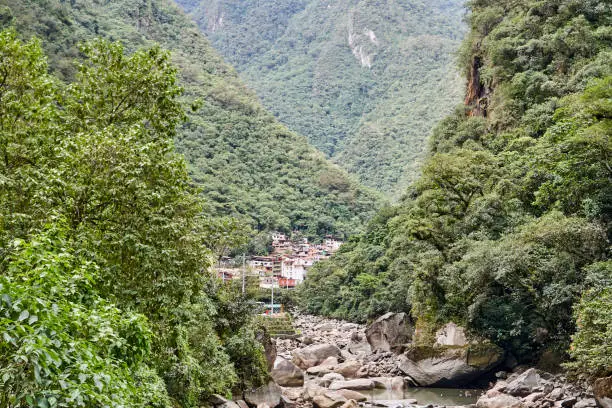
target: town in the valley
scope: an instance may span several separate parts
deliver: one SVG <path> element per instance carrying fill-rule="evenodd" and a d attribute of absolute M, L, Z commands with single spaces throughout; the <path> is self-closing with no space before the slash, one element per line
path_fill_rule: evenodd
<path fill-rule="evenodd" d="M 328 258 L 340 248 L 342 241 L 332 235 L 327 236 L 318 244 L 310 243 L 308 239 L 303 237 L 290 237 L 280 232 L 273 232 L 271 236 L 272 244 L 272 250 L 270 254 L 265 256 L 251 256 L 244 259 L 243 263 L 238 265 L 232 264 L 229 258 L 222 259 L 217 268 L 217 274 L 223 281 L 240 280 L 247 278 L 251 281 L 257 279 L 259 283 L 259 287 L 264 289 L 279 288 L 293 289 L 306 278 L 308 271 L 316 262 Z"/>

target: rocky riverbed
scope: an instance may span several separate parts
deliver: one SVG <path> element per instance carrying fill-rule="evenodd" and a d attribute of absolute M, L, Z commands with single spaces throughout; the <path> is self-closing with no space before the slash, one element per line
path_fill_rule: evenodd
<path fill-rule="evenodd" d="M 294 315 L 293 324 L 299 334 L 295 338 L 273 339 L 267 350 L 273 380 L 268 385 L 246 393 L 236 402 L 219 399 L 212 404 L 226 408 L 274 408 L 278 407 L 291 408 L 418 408 L 542 408 L 565 407 L 581 408 L 602 406 L 608 408 L 605 401 L 597 401 L 589 390 L 570 383 L 563 376 L 557 376 L 532 368 L 518 366 L 494 345 L 467 338 L 462 328 L 452 324 L 444 326 L 436 335 L 435 345 L 418 347 L 413 344 L 414 331 L 406 314 L 389 314 L 382 316 L 369 326 L 306 315 Z M 488 388 L 474 389 L 466 387 L 482 376 L 491 380 Z"/>

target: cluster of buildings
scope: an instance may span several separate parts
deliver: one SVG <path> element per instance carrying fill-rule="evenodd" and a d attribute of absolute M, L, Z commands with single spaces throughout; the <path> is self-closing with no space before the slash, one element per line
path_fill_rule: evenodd
<path fill-rule="evenodd" d="M 234 279 L 242 279 L 244 275 L 251 277 L 258 277 L 260 287 L 269 289 L 273 287 L 292 288 L 304 281 L 310 268 L 317 262 L 330 256 L 339 249 L 342 242 L 332 236 L 326 236 L 321 244 L 310 244 L 306 238 L 292 239 L 279 232 L 273 232 L 272 237 L 272 252 L 266 256 L 252 256 L 243 267 L 235 268 L 218 268 L 218 275 L 225 280 Z"/>

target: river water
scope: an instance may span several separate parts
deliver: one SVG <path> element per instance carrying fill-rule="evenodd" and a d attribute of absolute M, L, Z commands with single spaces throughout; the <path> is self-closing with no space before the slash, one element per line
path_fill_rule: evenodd
<path fill-rule="evenodd" d="M 397 401 L 398 403 L 404 400 L 416 399 L 419 405 L 425 405 L 429 404 L 438 405 L 467 405 L 476 403 L 477 399 L 485 391 L 481 389 L 468 389 L 436 388 L 410 387 L 404 390 L 376 389 L 369 391 L 359 391 L 363 394 L 368 395 L 370 402 L 391 401 Z"/>

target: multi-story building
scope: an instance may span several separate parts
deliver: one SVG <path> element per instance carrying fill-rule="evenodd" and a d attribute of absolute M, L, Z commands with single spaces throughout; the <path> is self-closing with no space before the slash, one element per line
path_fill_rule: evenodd
<path fill-rule="evenodd" d="M 281 268 L 282 258 L 278 256 L 254 256 L 249 262 L 249 266 L 254 269 L 260 272 L 260 275 L 265 276 L 274 276 L 278 277 L 281 273 Z"/>

